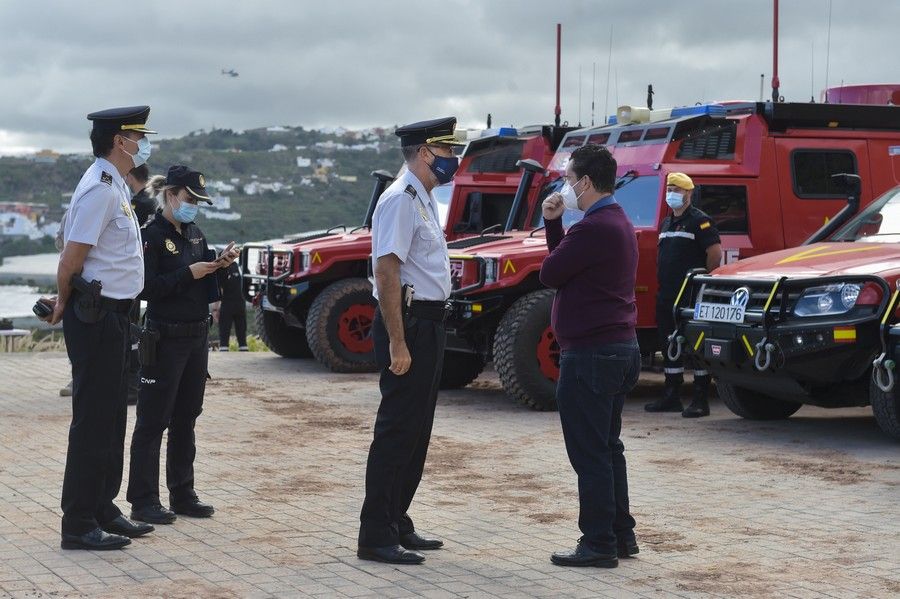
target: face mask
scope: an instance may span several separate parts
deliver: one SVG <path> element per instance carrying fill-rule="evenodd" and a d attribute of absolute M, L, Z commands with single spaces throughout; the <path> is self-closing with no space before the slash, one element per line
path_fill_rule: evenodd
<path fill-rule="evenodd" d="M 128 154 L 131 156 L 134 166 L 137 167 L 144 164 L 148 161 L 151 154 L 151 143 L 146 137 L 142 138 L 136 142 L 127 137 L 125 138 L 138 146 L 138 150 L 136 154 Z"/>
<path fill-rule="evenodd" d="M 173 210 L 173 217 L 178 221 L 182 223 L 189 223 L 194 221 L 198 213 L 199 209 L 198 205 L 182 201 L 178 207 Z"/>
<path fill-rule="evenodd" d="M 681 193 L 673 191 L 666 194 L 666 203 L 674 210 L 681 209 L 684 205 L 684 197 Z"/>
<path fill-rule="evenodd" d="M 430 168 L 440 184 L 445 184 L 450 182 L 455 174 L 459 166 L 459 158 L 455 156 L 451 157 L 436 156 L 430 149 L 426 148 L 432 155 L 435 159 L 430 166 Z"/>
<path fill-rule="evenodd" d="M 566 181 L 559 193 L 562 197 L 565 208 L 571 210 L 579 210 L 578 201 L 584 192 L 576 195 L 573 187 Z"/>

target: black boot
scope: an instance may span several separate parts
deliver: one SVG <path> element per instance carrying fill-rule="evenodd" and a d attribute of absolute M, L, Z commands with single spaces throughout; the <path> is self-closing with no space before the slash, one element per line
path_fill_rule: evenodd
<path fill-rule="evenodd" d="M 667 374 L 665 381 L 665 388 L 663 397 L 654 402 L 645 405 L 645 411 L 650 412 L 682 412 L 683 408 L 680 398 L 680 387 L 683 381 L 683 376 Z"/>
<path fill-rule="evenodd" d="M 707 397 L 711 378 L 708 374 L 700 375 L 695 374 L 693 383 L 694 389 L 693 402 L 682 412 L 682 416 L 686 418 L 694 418 L 708 416 L 710 413 L 708 401 Z"/>

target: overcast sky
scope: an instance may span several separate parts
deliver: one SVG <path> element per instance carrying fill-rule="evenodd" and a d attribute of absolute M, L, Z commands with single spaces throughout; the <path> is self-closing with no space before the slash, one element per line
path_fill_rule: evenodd
<path fill-rule="evenodd" d="M 86 112 L 114 106 L 151 104 L 151 125 L 166 137 L 212 127 L 243 129 L 269 125 L 379 127 L 455 113 L 462 126 L 481 127 L 489 111 L 497 124 L 530 124 L 553 121 L 556 22 L 563 23 L 562 115 L 571 123 L 579 122 L 579 71 L 581 67 L 581 123 L 590 124 L 592 92 L 596 100 L 595 121 L 618 104 L 646 105 L 646 84 L 654 84 L 656 108 L 720 99 L 759 99 L 760 74 L 766 73 L 765 97 L 769 97 L 772 66 L 772 0 L 440 0 L 252 0 L 174 0 L 134 2 L 0 0 L 0 154 L 47 147 L 63 151 L 88 151 Z M 900 2 L 893 0 L 833 0 L 828 83 L 900 82 Z M 781 2 L 780 75 L 784 97 L 805 102 L 825 88 L 829 0 L 785 0 Z M 611 27 L 612 38 L 611 76 L 607 79 Z M 221 75 L 222 68 L 237 70 L 238 78 Z"/>

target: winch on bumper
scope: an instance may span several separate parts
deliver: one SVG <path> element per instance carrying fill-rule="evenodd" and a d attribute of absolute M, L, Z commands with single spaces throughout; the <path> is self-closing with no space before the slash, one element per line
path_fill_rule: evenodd
<path fill-rule="evenodd" d="M 897 302 L 886 282 L 876 276 L 849 276 L 802 278 L 781 278 L 777 280 L 749 280 L 692 273 L 687 277 L 674 307 L 676 327 L 667 349 L 672 355 L 683 351 L 725 383 L 790 401 L 820 405 L 864 405 L 857 393 L 844 389 L 846 384 L 861 381 L 882 349 L 881 319 Z"/>

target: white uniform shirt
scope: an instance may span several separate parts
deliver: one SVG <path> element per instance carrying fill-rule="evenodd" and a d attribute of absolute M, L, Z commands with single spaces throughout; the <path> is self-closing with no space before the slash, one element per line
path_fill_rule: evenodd
<path fill-rule="evenodd" d="M 102 283 L 102 295 L 114 299 L 134 299 L 144 287 L 143 252 L 138 224 L 131 207 L 130 194 L 126 183 L 112 163 L 102 158 L 97 158 L 82 177 L 72 197 L 65 224 L 64 242 L 79 242 L 93 246 L 89 251 L 85 260 L 82 275 L 87 281 L 97 280 Z"/>
<path fill-rule="evenodd" d="M 393 182 L 379 198 L 372 220 L 372 257 L 374 261 L 384 255 L 395 254 L 401 261 L 400 274 L 401 284 L 412 284 L 415 290 L 414 300 L 444 301 L 448 298 L 451 290 L 449 256 L 445 238 L 439 221 L 437 203 L 411 171 L 406 171 Z M 378 299 L 377 282 L 372 294 Z M 415 197 L 406 190 L 409 186 L 415 191 Z"/>

